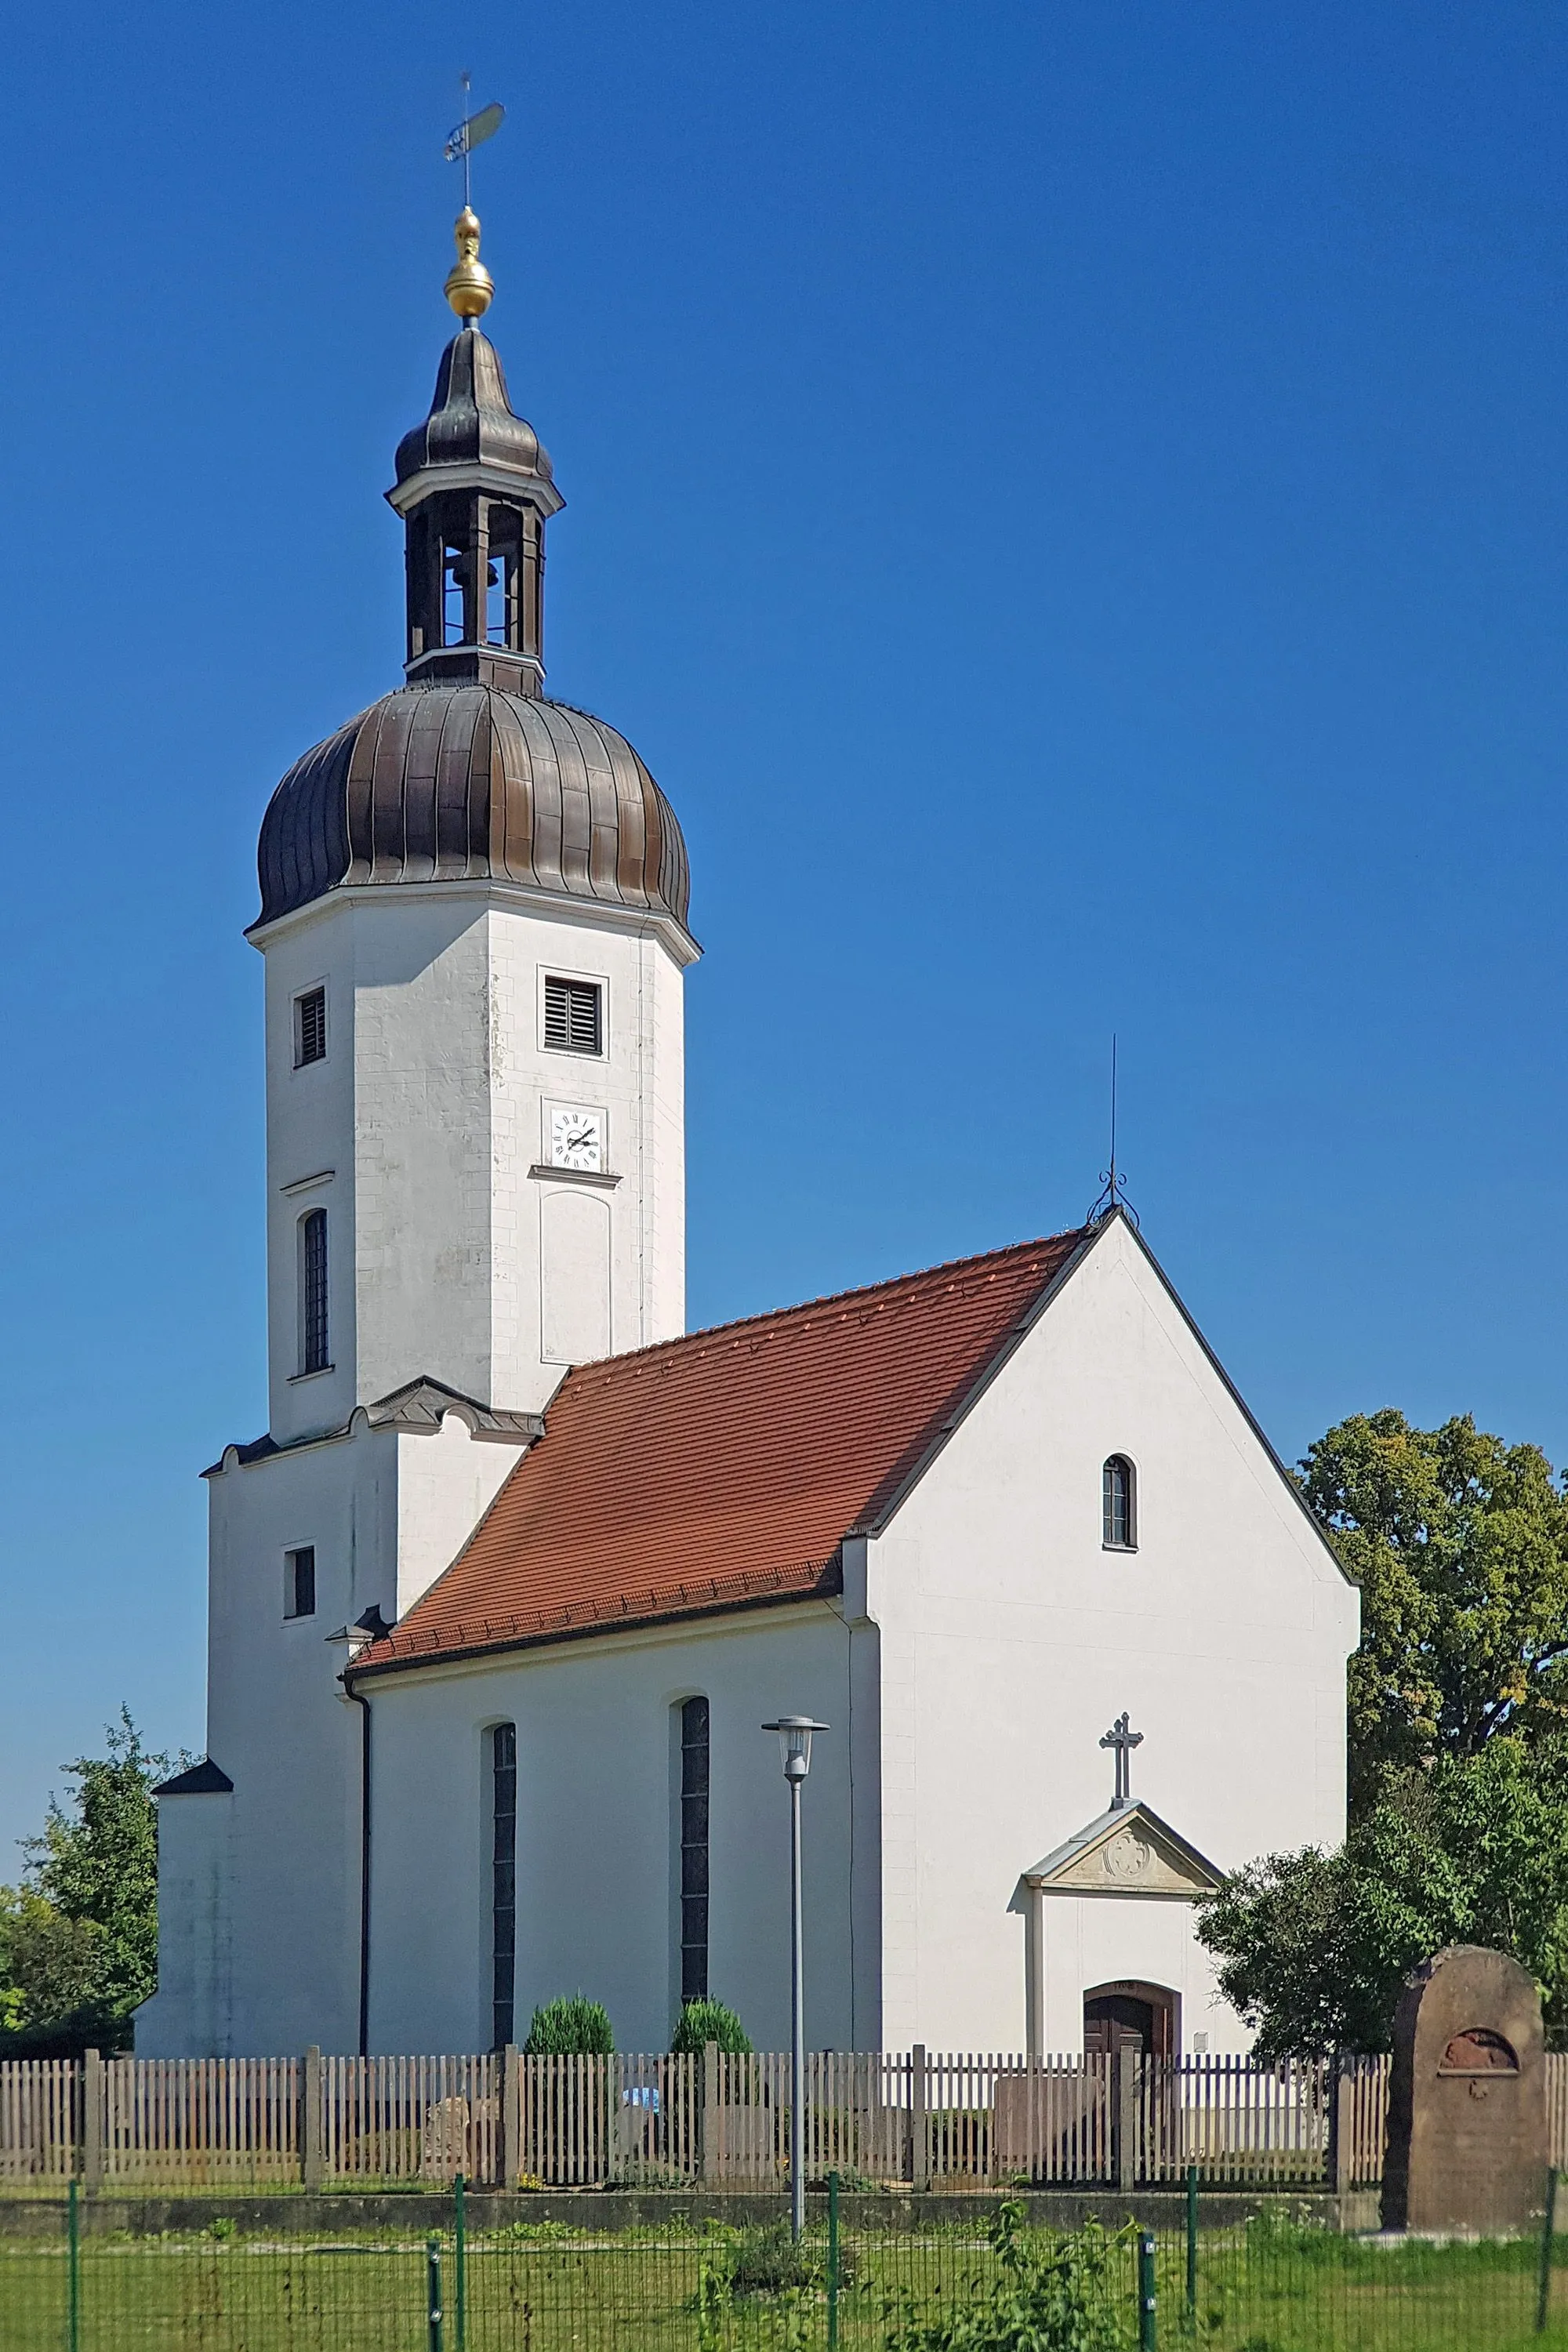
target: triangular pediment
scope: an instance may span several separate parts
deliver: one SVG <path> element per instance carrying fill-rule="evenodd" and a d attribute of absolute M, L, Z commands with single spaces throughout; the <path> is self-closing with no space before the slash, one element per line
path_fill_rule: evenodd
<path fill-rule="evenodd" d="M 1109 1810 L 1022 1874 L 1025 1885 L 1049 1893 L 1186 1899 L 1215 1890 L 1223 1874 L 1192 1844 L 1140 1801 Z"/>

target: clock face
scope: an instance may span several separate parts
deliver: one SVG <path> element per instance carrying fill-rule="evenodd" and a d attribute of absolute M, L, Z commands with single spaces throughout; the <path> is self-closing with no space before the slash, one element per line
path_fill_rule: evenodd
<path fill-rule="evenodd" d="M 602 1110 L 574 1106 L 553 1106 L 551 1111 L 551 1163 L 554 1166 L 586 1172 L 604 1172 L 605 1157 L 605 1119 Z"/>

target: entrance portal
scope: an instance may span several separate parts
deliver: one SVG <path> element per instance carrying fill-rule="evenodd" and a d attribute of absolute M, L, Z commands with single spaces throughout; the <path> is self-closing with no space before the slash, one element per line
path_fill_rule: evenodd
<path fill-rule="evenodd" d="M 1180 1995 L 1173 1990 L 1137 1980 L 1122 1980 L 1089 1989 L 1083 1996 L 1083 2044 L 1086 2054 L 1114 2055 L 1128 2049 L 1143 2058 L 1169 2059 L 1180 2053 Z"/>

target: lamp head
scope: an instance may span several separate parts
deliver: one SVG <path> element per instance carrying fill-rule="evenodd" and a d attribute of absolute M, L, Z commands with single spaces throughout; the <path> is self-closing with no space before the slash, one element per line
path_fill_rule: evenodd
<path fill-rule="evenodd" d="M 815 1732 L 826 1731 L 831 1727 L 804 1716 L 790 1716 L 764 1724 L 762 1728 L 777 1732 L 780 1739 L 782 1764 L 786 1780 L 793 1783 L 804 1780 L 809 1769 L 812 1737 Z"/>

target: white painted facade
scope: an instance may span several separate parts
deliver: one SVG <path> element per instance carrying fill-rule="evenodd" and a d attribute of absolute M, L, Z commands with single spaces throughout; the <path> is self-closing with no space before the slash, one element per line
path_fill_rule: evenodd
<path fill-rule="evenodd" d="M 677 1335 L 684 1323 L 682 971 L 695 950 L 671 922 L 489 883 L 342 889 L 253 935 L 265 956 L 270 1450 L 249 1461 L 232 1446 L 209 1475 L 208 1752 L 234 1783 L 233 1795 L 169 1796 L 160 1806 L 160 1990 L 138 2015 L 138 2047 L 149 2054 L 356 2047 L 359 2026 L 361 1712 L 339 1684 L 350 1645 L 323 1638 L 375 1608 L 394 1622 L 449 1564 L 525 1447 L 527 1433 L 484 1423 L 536 1415 L 571 1361 Z M 330 1370 L 300 1376 L 300 1219 L 317 1207 L 327 1212 Z M 603 989 L 603 1054 L 553 1052 L 542 1042 L 545 975 L 592 979 Z M 604 1115 L 610 1182 L 545 1173 L 551 1105 L 589 1106 Z M 326 1057 L 296 1067 L 295 998 L 320 986 L 327 992 Z M 382 1402 L 423 1378 L 465 1397 L 432 1427 Z M 303 1545 L 315 1553 L 315 1612 L 285 1617 L 286 1557 Z"/>
<path fill-rule="evenodd" d="M 269 1429 L 280 1444 L 343 1425 L 355 1404 L 369 1404 L 422 1373 L 501 1410 L 540 1411 L 568 1364 L 676 1335 L 684 1328 L 683 969 L 695 950 L 670 921 L 486 882 L 340 888 L 253 935 L 266 956 L 268 1121 Z M 297 1230 L 302 1216 L 319 1207 L 328 1215 L 331 1370 L 300 1377 Z M 546 976 L 588 979 L 604 992 L 604 1051 L 598 1055 L 548 1049 L 542 1038 Z M 578 1104 L 604 1114 L 609 1166 L 596 1181 L 546 1168 L 549 1107 Z M 326 1058 L 296 1067 L 294 1001 L 318 986 L 327 992 Z"/>
<path fill-rule="evenodd" d="M 371 2038 L 378 2049 L 466 2046 L 484 2032 L 488 1954 L 485 1733 L 500 1720 L 518 1726 L 518 2017 L 554 1993 L 582 1990 L 606 2001 L 623 2047 L 663 2048 L 679 2003 L 673 1911 L 679 1839 L 672 1712 L 687 1696 L 707 1695 L 711 1707 L 710 1985 L 740 2011 L 758 2046 L 787 2047 L 787 1803 L 775 1746 L 757 1727 L 780 1712 L 809 1712 L 833 1727 L 816 1742 L 805 1796 L 809 2038 L 822 2047 L 1022 2050 L 1026 2045 L 1026 1918 L 1016 1897 L 1022 1873 L 1106 1806 L 1112 1771 L 1099 1736 L 1125 1707 L 1143 1735 L 1133 1788 L 1222 1870 L 1266 1851 L 1343 1836 L 1345 1659 L 1357 1640 L 1357 1599 L 1129 1225 L 1115 1220 L 876 1538 L 851 1546 L 843 1600 L 739 1612 L 715 1623 L 601 1637 L 379 1677 L 365 1685 L 374 1714 L 377 1801 L 399 1828 L 376 1848 L 373 1874 Z M 1086 1895 L 1047 1898 L 1044 2047 L 1081 2047 L 1083 1992 L 1112 1979 L 1147 1979 L 1181 1994 L 1184 2034 L 1219 2051 L 1246 2049 L 1248 2036 L 1217 1996 L 1185 1902 Z M 1110 1553 L 1101 1544 L 1100 1465 L 1115 1451 L 1137 1464 L 1141 1509 L 1138 1550 Z"/>
<path fill-rule="evenodd" d="M 606 2001 L 623 2048 L 662 2048 L 679 2006 L 677 1708 L 694 1694 L 710 1701 L 710 1981 L 763 2047 L 787 2044 L 787 1798 L 766 1718 L 803 1711 L 824 1720 L 805 1797 L 808 2033 L 821 2047 L 1070 2050 L 1082 2046 L 1084 1993 L 1113 1980 L 1145 1979 L 1180 1996 L 1183 2044 L 1244 2050 L 1241 2022 L 1217 1999 L 1188 1903 L 1129 1895 L 1047 1895 L 1040 1906 L 1044 1998 L 1026 2012 L 1029 1913 L 1022 1874 L 1106 1807 L 1112 1771 L 1099 1738 L 1125 1707 L 1142 1733 L 1133 1791 L 1222 1871 L 1258 1853 L 1343 1835 L 1344 1662 L 1357 1637 L 1357 1599 L 1135 1234 L 1113 1218 L 877 1534 L 847 1546 L 844 1595 L 367 1677 L 374 1778 L 367 2023 L 372 2050 L 485 2046 L 489 2037 L 489 1732 L 514 1722 L 519 1762 L 517 2018 L 553 1993 L 581 1990 Z M 166 1979 L 138 2040 L 147 2050 L 353 2047 L 357 1993 L 359 1711 L 334 1695 L 338 1657 L 277 1615 L 240 1568 L 230 1601 L 215 1591 L 214 1748 L 236 1795 L 165 1802 Z M 479 1457 L 508 1467 L 511 1448 L 469 1437 L 451 1415 L 438 1438 L 368 1429 L 300 1454 L 349 1506 L 336 1539 L 347 1567 L 322 1616 L 349 1619 L 374 1592 L 358 1529 L 381 1558 L 413 1475 L 433 1493 Z M 1100 1467 L 1116 1452 L 1138 1470 L 1138 1549 L 1102 1544 Z M 264 1464 L 215 1479 L 215 1517 L 233 1507 L 274 1559 L 300 1527 L 297 1512 L 262 1522 L 246 1489 L 271 1475 Z M 321 1921 L 319 1965 L 292 1958 L 304 1920 Z M 205 1971 L 188 1906 L 218 1919 Z M 434 1570 L 428 1559 L 395 1589 L 400 1614 Z"/>

